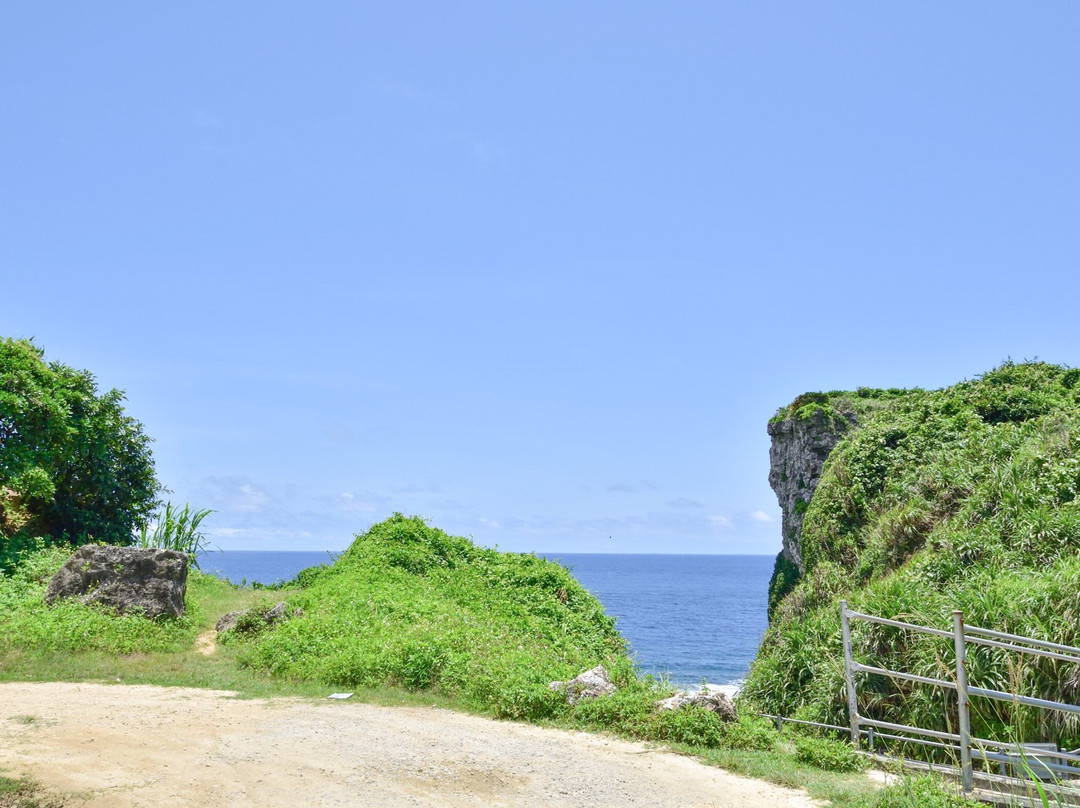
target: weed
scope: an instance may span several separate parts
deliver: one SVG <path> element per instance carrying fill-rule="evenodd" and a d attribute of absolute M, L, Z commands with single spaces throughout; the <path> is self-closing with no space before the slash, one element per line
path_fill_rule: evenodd
<path fill-rule="evenodd" d="M 800 736 L 795 739 L 795 756 L 798 760 L 828 771 L 843 772 L 861 771 L 867 768 L 868 762 L 853 749 L 850 744 L 841 741 L 811 736 Z"/>
<path fill-rule="evenodd" d="M 0 808 L 62 808 L 65 804 L 63 799 L 58 796 L 47 793 L 37 782 L 29 778 L 12 778 L 0 775 Z"/>
<path fill-rule="evenodd" d="M 208 548 L 208 540 L 199 530 L 201 523 L 213 511 L 206 509 L 193 509 L 186 502 L 182 509 L 169 501 L 152 521 L 154 527 L 151 532 L 149 522 L 143 523 L 135 538 L 135 543 L 140 547 L 172 550 L 187 553 L 194 567 L 198 567 L 197 555 Z"/>

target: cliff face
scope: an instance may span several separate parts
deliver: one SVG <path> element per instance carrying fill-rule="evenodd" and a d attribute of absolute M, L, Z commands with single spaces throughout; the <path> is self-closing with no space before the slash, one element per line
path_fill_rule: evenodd
<path fill-rule="evenodd" d="M 783 557 L 797 566 L 800 574 L 804 571 L 801 547 L 801 538 L 803 518 L 810 499 L 818 485 L 823 465 L 832 450 L 851 426 L 856 423 L 855 414 L 848 414 L 844 417 L 831 417 L 819 407 L 810 406 L 768 423 L 768 432 L 771 437 L 769 482 L 777 496 L 782 511 Z"/>

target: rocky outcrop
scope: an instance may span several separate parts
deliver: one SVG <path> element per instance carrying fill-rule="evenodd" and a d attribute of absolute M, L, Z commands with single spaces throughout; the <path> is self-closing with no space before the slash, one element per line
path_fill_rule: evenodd
<path fill-rule="evenodd" d="M 823 465 L 832 450 L 850 428 L 856 424 L 856 416 L 852 413 L 840 415 L 811 404 L 799 410 L 793 405 L 786 417 L 769 421 L 768 432 L 771 438 L 769 482 L 777 496 L 782 511 L 783 555 L 803 572 L 801 537 L 804 514 L 819 481 Z"/>
<path fill-rule="evenodd" d="M 616 691 L 616 686 L 612 683 L 604 666 L 600 665 L 592 669 L 584 672 L 568 682 L 561 682 L 557 681 L 549 683 L 549 688 L 553 690 L 565 691 L 568 704 L 573 705 L 581 700 L 610 695 Z"/>
<path fill-rule="evenodd" d="M 246 611 L 236 611 L 227 613 L 217 621 L 215 628 L 218 634 L 235 629 L 241 633 L 255 633 L 290 618 L 302 615 L 302 610 L 298 608 L 290 611 L 285 602 L 279 600 L 271 609 L 257 608 Z"/>
<path fill-rule="evenodd" d="M 669 698 L 661 701 L 656 705 L 659 710 L 677 710 L 687 707 L 694 706 L 715 712 L 723 722 L 734 721 L 737 717 L 735 705 L 723 688 L 706 685 L 700 689 L 692 691 L 679 691 Z"/>
<path fill-rule="evenodd" d="M 101 603 L 120 612 L 140 612 L 151 618 L 161 615 L 178 616 L 183 614 L 188 570 L 188 556 L 181 552 L 148 548 L 86 545 L 76 551 L 50 581 L 45 598 L 50 605 L 59 599 L 77 597 L 84 603 Z"/>

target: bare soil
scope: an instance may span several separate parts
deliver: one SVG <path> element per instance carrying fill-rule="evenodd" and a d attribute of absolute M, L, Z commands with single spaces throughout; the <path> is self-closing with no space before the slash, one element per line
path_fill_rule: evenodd
<path fill-rule="evenodd" d="M 734 775 L 667 752 L 606 737 L 492 720 L 434 708 L 382 707 L 348 701 L 317 701 L 287 698 L 241 700 L 229 692 L 147 686 L 51 683 L 0 684 L 0 771 L 10 777 L 30 775 L 75 806 L 118 808 L 210 808 L 255 805 L 271 808 L 298 806 L 545 806 L 596 808 L 618 806 L 744 808 L 809 808 L 818 804 L 803 793 Z"/>

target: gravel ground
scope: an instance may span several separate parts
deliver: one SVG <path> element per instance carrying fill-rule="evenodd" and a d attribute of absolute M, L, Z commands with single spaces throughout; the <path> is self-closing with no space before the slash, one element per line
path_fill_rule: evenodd
<path fill-rule="evenodd" d="M 809 808 L 816 805 L 806 794 L 734 775 L 680 756 L 605 737 L 492 720 L 433 708 L 382 707 L 348 701 L 315 702 L 299 699 L 240 700 L 228 692 L 146 686 L 51 683 L 0 684 L 0 769 L 6 776 L 32 775 L 54 792 L 76 795 L 70 803 L 88 808 L 181 807 L 210 808 L 257 805 L 263 808 L 306 806 L 548 806 L 594 808 L 617 806 L 744 808 Z"/>

